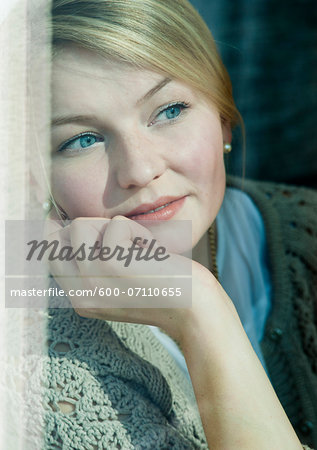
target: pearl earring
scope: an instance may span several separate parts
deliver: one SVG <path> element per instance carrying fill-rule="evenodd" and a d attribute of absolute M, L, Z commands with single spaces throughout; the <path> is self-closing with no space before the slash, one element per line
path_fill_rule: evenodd
<path fill-rule="evenodd" d="M 43 202 L 42 206 L 43 210 L 47 213 L 51 210 L 52 206 L 52 203 L 50 199 L 46 200 L 45 202 Z"/>
<path fill-rule="evenodd" d="M 224 148 L 224 153 L 227 154 L 231 152 L 232 148 L 231 144 L 229 143 L 224 143 L 223 150 Z"/>

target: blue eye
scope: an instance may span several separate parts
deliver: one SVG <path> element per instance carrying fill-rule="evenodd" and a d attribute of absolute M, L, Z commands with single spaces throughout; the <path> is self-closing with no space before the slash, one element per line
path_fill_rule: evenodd
<path fill-rule="evenodd" d="M 99 142 L 103 142 L 104 140 L 103 138 L 94 134 L 90 133 L 83 133 L 73 138 L 62 144 L 58 150 L 59 152 L 63 151 L 68 150 L 76 152 L 80 152 L 83 149 L 90 147 Z"/>
<path fill-rule="evenodd" d="M 94 136 L 90 135 L 86 135 L 79 138 L 79 142 L 81 146 L 81 147 L 85 148 L 90 146 L 97 142 L 97 138 Z"/>
<path fill-rule="evenodd" d="M 179 105 L 169 106 L 165 111 L 163 111 L 166 115 L 167 119 L 173 119 L 177 117 L 181 112 L 181 106 Z"/>
<path fill-rule="evenodd" d="M 155 119 L 151 123 L 151 125 L 157 122 L 168 121 L 170 121 L 179 117 L 183 111 L 185 109 L 189 107 L 189 105 L 183 102 L 178 102 L 171 104 L 164 107 L 161 110 L 157 115 Z"/>

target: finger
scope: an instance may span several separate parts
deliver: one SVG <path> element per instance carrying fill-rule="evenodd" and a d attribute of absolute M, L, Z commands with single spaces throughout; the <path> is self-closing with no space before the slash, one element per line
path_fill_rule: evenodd
<path fill-rule="evenodd" d="M 136 222 L 123 216 L 116 216 L 111 221 L 105 230 L 103 238 L 103 246 L 107 245 L 113 250 L 111 262 L 112 273 L 121 276 L 140 276 L 154 273 L 153 264 L 149 264 L 148 260 L 140 258 L 142 252 L 145 253 L 143 249 L 151 247 L 151 251 L 154 252 L 158 244 L 150 230 Z"/>
<path fill-rule="evenodd" d="M 129 246 L 137 238 L 137 245 L 144 248 L 148 247 L 150 242 L 155 239 L 152 232 L 145 227 L 134 221 L 123 216 L 115 216 L 110 222 L 106 228 L 104 232 L 103 239 L 103 245 L 113 246 L 114 248 L 116 245 Z"/>
<path fill-rule="evenodd" d="M 129 277 L 134 276 L 142 277 L 146 276 L 174 274 L 173 264 L 166 264 L 166 259 L 171 257 L 164 246 L 161 246 L 154 237 L 151 231 L 139 223 L 122 216 L 117 216 L 111 220 L 105 231 L 103 241 L 103 245 L 107 244 L 114 248 L 119 244 L 125 247 L 126 252 L 123 256 L 118 249 L 111 261 L 111 265 L 113 272 L 117 275 Z M 176 267 L 180 268 L 179 262 L 175 261 Z M 168 262 L 172 262 L 172 257 Z M 179 273 L 179 269 L 175 272 Z"/>
<path fill-rule="evenodd" d="M 58 220 L 52 219 L 47 219 L 46 228 L 48 242 L 58 242 L 58 249 L 52 257 L 49 257 L 49 268 L 51 273 L 58 284 L 65 292 L 74 308 L 79 308 L 86 307 L 87 305 L 86 299 L 76 293 L 84 292 L 85 284 L 81 276 L 75 260 L 72 256 L 74 255 L 74 250 L 71 244 L 71 239 L 70 234 L 71 230 L 70 223 L 66 226 Z"/>
<path fill-rule="evenodd" d="M 77 277 L 79 273 L 75 260 L 72 258 L 73 254 L 73 250 L 71 246 L 70 231 L 70 226 L 68 225 L 64 227 L 58 221 L 47 219 L 45 226 L 45 231 L 47 244 L 47 248 L 45 255 L 48 262 L 50 272 L 58 282 L 57 277 Z"/>
<path fill-rule="evenodd" d="M 105 228 L 110 221 L 110 219 L 96 218 L 76 218 L 70 225 L 70 238 L 71 244 L 77 254 L 76 257 L 76 263 L 81 275 L 86 276 L 100 276 L 105 275 L 105 268 L 97 264 L 98 258 L 102 244 L 102 241 Z"/>

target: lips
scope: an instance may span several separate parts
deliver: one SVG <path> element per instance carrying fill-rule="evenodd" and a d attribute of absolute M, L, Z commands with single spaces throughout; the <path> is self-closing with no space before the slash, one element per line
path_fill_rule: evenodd
<path fill-rule="evenodd" d="M 172 218 L 181 208 L 186 200 L 186 196 L 182 197 L 176 197 L 166 196 L 164 197 L 160 197 L 156 202 L 149 204 L 143 204 L 130 212 L 125 216 L 133 220 L 168 220 Z"/>

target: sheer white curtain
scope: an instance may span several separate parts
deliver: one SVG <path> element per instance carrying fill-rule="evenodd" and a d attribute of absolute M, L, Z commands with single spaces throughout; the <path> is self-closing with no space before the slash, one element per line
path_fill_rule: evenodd
<path fill-rule="evenodd" d="M 42 405 L 45 379 L 42 375 L 42 369 L 45 359 L 46 327 L 46 310 L 21 308 L 17 309 L 5 307 L 5 220 L 44 219 L 41 203 L 45 198 L 47 190 L 45 172 L 49 173 L 49 78 L 50 73 L 49 36 L 47 25 L 50 0 L 1 0 L 0 9 L 0 50 L 1 54 L 0 73 L 0 122 L 1 138 L 0 142 L 1 162 L 0 166 L 1 200 L 1 218 L 0 225 L 3 238 L 1 248 L 1 270 L 0 353 L 1 374 L 0 379 L 0 448 L 7 450 L 35 450 L 43 448 L 42 434 L 44 429 L 44 411 Z M 10 251 L 10 243 L 7 243 L 7 251 Z"/>

